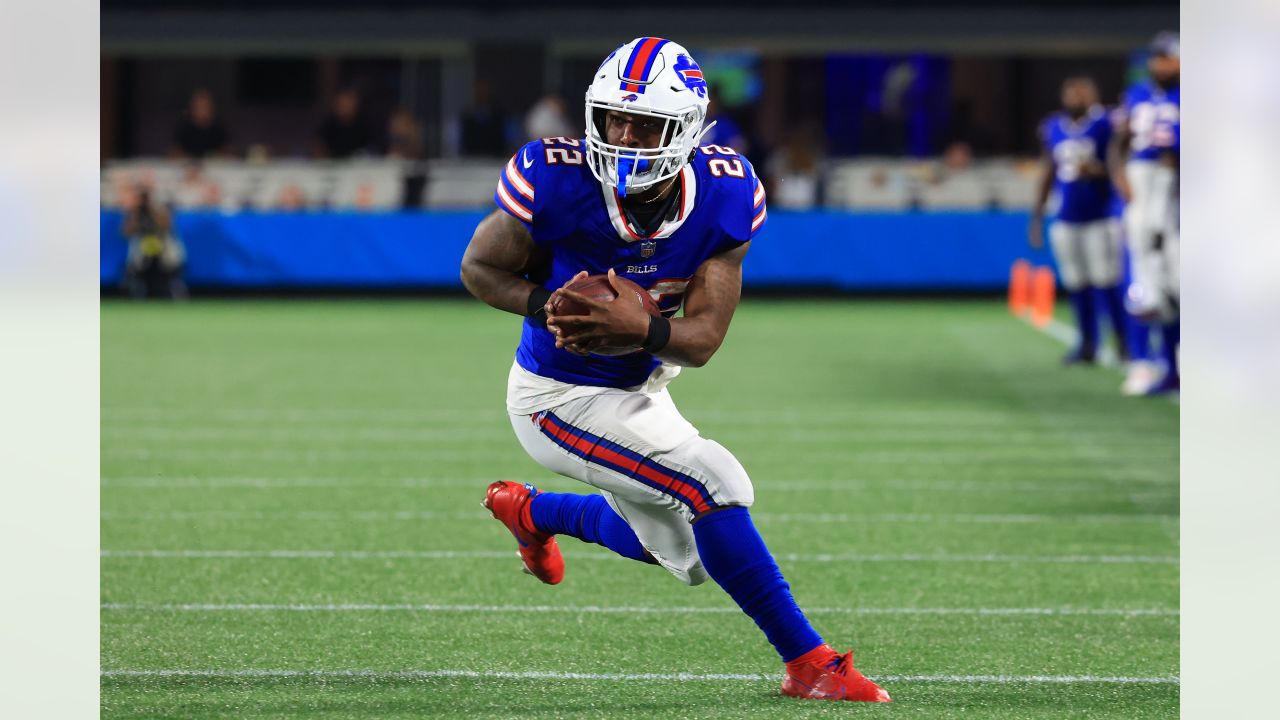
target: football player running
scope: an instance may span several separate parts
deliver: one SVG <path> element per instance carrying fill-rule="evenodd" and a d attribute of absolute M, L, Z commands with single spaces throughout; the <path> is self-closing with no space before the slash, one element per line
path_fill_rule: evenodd
<path fill-rule="evenodd" d="M 1141 321 L 1159 326 L 1165 371 L 1163 378 L 1147 391 L 1151 395 L 1179 390 L 1180 382 L 1177 360 L 1179 337 L 1179 222 L 1178 215 L 1180 135 L 1179 43 L 1177 34 L 1165 32 L 1153 39 L 1148 67 L 1151 79 L 1130 88 L 1125 95 L 1123 122 L 1112 143 L 1109 160 L 1116 186 L 1127 202 L 1125 213 L 1126 234 L 1131 248 L 1133 280 L 1127 298 L 1130 312 Z"/>
<path fill-rule="evenodd" d="M 698 65 L 680 44 L 645 36 L 617 48 L 598 68 L 586 93 L 586 138 L 546 138 L 526 144 L 507 164 L 494 194 L 498 209 L 478 226 L 462 261 L 461 280 L 473 295 L 495 308 L 525 316 L 521 340 L 508 378 L 507 409 L 517 438 L 529 455 L 547 469 L 595 487 L 600 494 L 550 493 L 506 480 L 489 485 L 483 503 L 516 538 L 526 570 L 547 584 L 560 583 L 565 569 L 555 536 L 565 535 L 603 546 L 625 558 L 661 566 L 689 586 L 714 580 L 757 624 L 786 664 L 782 693 L 803 698 L 888 702 L 889 695 L 852 666 L 852 653 L 839 654 L 826 644 L 806 619 L 752 521 L 753 486 L 744 468 L 724 446 L 703 437 L 677 410 L 666 387 L 683 366 L 702 367 L 721 345 L 740 296 L 742 259 L 766 219 L 764 189 L 750 163 L 731 148 L 698 144 L 706 129 L 707 87 Z M 598 302 L 565 287 L 585 273 L 630 279 L 649 291 L 663 315 L 651 317 L 634 295 L 622 292 L 614 302 Z M 579 315 L 552 315 L 562 297 L 587 311 Z"/>
<path fill-rule="evenodd" d="M 1113 329 L 1118 355 L 1126 352 L 1124 293 L 1121 283 L 1122 261 L 1118 223 L 1110 216 L 1113 193 L 1105 162 L 1112 133 L 1111 119 L 1099 102 L 1097 87 L 1091 78 L 1082 76 L 1067 78 L 1062 85 L 1062 111 L 1049 116 L 1040 128 L 1044 148 L 1041 177 L 1029 230 L 1031 247 L 1039 248 L 1043 241 L 1043 210 L 1052 190 L 1056 190 L 1057 208 L 1050 230 L 1050 241 L 1064 288 L 1068 293 L 1079 327 L 1079 344 L 1063 359 L 1067 363 L 1095 363 L 1099 342 L 1097 306 L 1102 303 Z"/>

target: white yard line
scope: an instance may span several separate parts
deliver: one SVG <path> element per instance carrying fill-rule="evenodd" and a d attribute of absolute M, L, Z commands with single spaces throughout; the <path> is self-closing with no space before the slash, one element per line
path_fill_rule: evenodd
<path fill-rule="evenodd" d="M 509 419 L 502 409 L 464 410 L 434 410 L 427 408 L 301 408 L 297 407 L 173 408 L 109 406 L 101 408 L 100 417 L 104 427 L 114 427 L 114 423 L 136 425 L 140 422 L 184 420 L 183 426 L 208 426 L 211 421 L 231 423 L 260 422 L 265 423 L 292 422 L 358 424 L 362 427 L 376 428 L 377 424 L 436 423 L 455 428 L 460 425 L 488 426 L 494 423 L 509 435 Z M 911 431 L 932 423 L 948 431 L 960 426 L 970 429 L 981 427 L 1023 430 L 1019 413 L 994 410 L 850 406 L 797 409 L 783 407 L 730 409 L 690 408 L 688 418 L 693 422 L 712 422 L 730 427 L 765 426 L 772 432 L 780 427 L 805 426 L 821 429 L 840 422 L 869 422 L 875 429 L 894 424 Z M 1063 411 L 1063 419 L 1079 422 L 1082 428 L 1092 427 L 1090 413 Z"/>
<path fill-rule="evenodd" d="M 550 671 L 481 671 L 447 669 L 435 670 L 390 671 L 366 669 L 321 670 L 265 669 L 228 670 L 206 669 L 109 669 L 101 671 L 101 675 L 108 678 L 125 677 L 159 678 L 166 677 L 246 678 L 309 678 L 332 679 L 341 678 L 395 680 L 427 680 L 445 678 L 607 681 L 667 681 L 671 682 L 720 681 L 740 681 L 759 682 L 780 680 L 781 675 L 750 673 L 589 673 Z M 1147 684 L 1180 685 L 1179 676 L 1028 675 L 877 675 L 873 679 L 885 683 L 972 683 L 995 684 Z"/>
<path fill-rule="evenodd" d="M 759 522 L 838 524 L 880 523 L 893 524 L 1082 524 L 1177 523 L 1176 516 L 1156 514 L 1108 514 L 1056 515 L 1026 514 L 841 513 L 802 513 L 756 512 L 751 514 Z M 259 521 L 310 521 L 373 522 L 439 520 L 482 520 L 491 516 L 486 511 L 360 511 L 264 511 L 202 510 L 198 511 L 137 512 L 101 512 L 100 519 L 110 521 L 173 521 L 182 522 L 200 520 Z"/>
<path fill-rule="evenodd" d="M 422 487 L 450 486 L 483 488 L 493 478 L 373 478 L 369 479 L 348 477 L 274 477 L 240 476 L 208 477 L 180 476 L 176 477 L 102 477 L 101 484 L 106 487 L 155 488 L 238 488 L 261 489 L 288 488 L 357 488 Z"/>
<path fill-rule="evenodd" d="M 122 550 L 101 550 L 101 558 L 170 559 L 352 559 L 512 559 L 518 556 L 515 551 L 439 550 L 314 550 L 292 549 L 258 550 Z M 960 563 L 1114 564 L 1144 564 L 1177 565 L 1177 556 L 1102 555 L 1050 555 L 1046 556 L 1007 554 L 802 554 L 778 553 L 774 556 L 782 562 L 815 562 L 819 563 L 866 562 L 905 563 L 909 562 Z M 576 552 L 569 555 L 571 559 L 594 560 L 613 560 L 619 557 L 610 553 Z"/>
<path fill-rule="evenodd" d="M 353 421 L 373 419 L 444 423 L 451 425 L 472 422 L 509 421 L 506 413 L 499 405 L 492 409 L 449 409 L 374 407 L 325 407 L 311 408 L 280 406 L 223 408 L 189 407 L 103 406 L 99 412 L 102 420 L 133 421 L 152 419 L 167 420 L 175 418 L 210 419 L 216 418 L 231 421 L 269 420 L 324 421 Z M 794 421 L 827 421 L 833 419 L 867 419 L 879 422 L 890 419 L 913 423 L 935 421 L 949 426 L 958 420 L 966 422 L 1018 423 L 1018 414 L 1006 411 L 938 408 L 908 409 L 897 407 L 864 407 L 823 407 L 800 410 L 779 407 L 706 410 L 696 412 L 699 419 L 729 422 L 778 424 Z"/>
<path fill-rule="evenodd" d="M 387 459 L 429 461 L 476 459 L 479 451 L 461 448 L 454 442 L 451 446 L 378 448 L 361 445 L 343 449 L 331 447 L 308 449 L 193 447 L 161 444 L 142 447 L 109 446 L 102 449 L 102 456 L 116 459 L 147 460 L 155 459 L 186 460 L 313 462 L 337 462 L 347 460 L 378 461 Z M 1059 447 L 1030 449 L 1016 447 L 995 447 L 932 449 L 927 448 L 892 450 L 813 449 L 804 453 L 807 460 L 837 460 L 851 465 L 950 466 L 984 462 L 1021 463 L 1035 464 L 1037 468 L 1047 465 L 1070 465 L 1077 460 L 1073 452 Z M 1144 465 L 1151 460 L 1150 450 L 1142 447 L 1130 448 L 1124 452 L 1112 451 L 1109 455 L 1111 463 L 1125 466 Z M 511 447 L 511 457 L 525 457 L 515 449 L 514 442 Z"/>
<path fill-rule="evenodd" d="M 1074 346 L 1077 341 L 1078 334 L 1076 329 L 1056 319 L 1051 319 L 1048 325 L 1042 327 L 1038 327 L 1028 321 L 1028 325 L 1053 338 L 1068 347 Z M 1104 347 L 1099 350 L 1098 359 L 1099 365 L 1115 370 L 1121 374 L 1125 372 L 1124 364 L 1119 361 L 1114 351 L 1109 347 Z M 1180 404 L 1180 393 L 1172 393 L 1165 396 L 1171 403 L 1176 405 Z"/>
<path fill-rule="evenodd" d="M 267 604 L 245 603 L 212 604 L 206 603 L 181 604 L 119 603 L 102 603 L 99 608 L 110 611 L 172 612 L 410 612 L 433 613 L 524 614 L 562 613 L 567 614 L 623 614 L 628 615 L 741 614 L 737 607 L 691 607 L 503 605 L 447 604 Z M 1180 611 L 1176 609 L 1144 608 L 939 608 L 886 608 L 848 607 L 844 608 L 805 608 L 805 614 L 964 616 L 1124 617 L 1180 617 Z"/>
<path fill-rule="evenodd" d="M 1076 329 L 1056 319 L 1051 319 L 1049 323 L 1043 327 L 1032 326 L 1066 346 L 1071 347 L 1076 345 L 1078 334 Z M 1098 362 L 1100 366 L 1123 370 L 1123 368 L 1119 362 L 1114 350 L 1107 345 L 1098 350 Z"/>
<path fill-rule="evenodd" d="M 193 489 L 236 488 L 259 489 L 306 488 L 345 488 L 357 490 L 380 488 L 450 487 L 483 489 L 497 477 L 492 475 L 481 478 L 408 477 L 402 478 L 316 477 L 307 476 L 287 478 L 250 476 L 202 477 L 102 477 L 101 486 L 111 488 Z M 773 492 L 871 490 L 877 489 L 931 491 L 963 493 L 1020 492 L 1050 495 L 1078 493 L 1096 494 L 1103 489 L 1114 490 L 1114 482 L 1094 479 L 1090 482 L 1079 482 L 1081 472 L 1077 464 L 1075 481 L 1050 478 L 1040 482 L 1004 480 L 963 480 L 853 479 L 831 480 L 787 479 L 756 482 L 756 490 L 765 493 Z M 505 478 L 521 482 L 529 481 L 545 489 L 568 488 L 586 489 L 590 486 L 567 479 L 546 476 L 533 480 L 509 476 Z M 1177 484 L 1164 479 L 1150 480 L 1131 479 L 1124 481 L 1145 491 L 1166 489 L 1170 494 L 1178 492 Z M 1116 470 L 1123 475 L 1129 470 Z"/>
<path fill-rule="evenodd" d="M 187 424 L 173 425 L 104 424 L 101 429 L 104 438 L 110 436 L 113 442 L 155 442 L 196 444 L 206 441 L 249 441 L 298 442 L 319 445 L 345 443 L 349 445 L 388 442 L 419 444 L 448 444 L 471 440 L 488 442 L 509 440 L 513 436 L 506 422 L 482 428 L 434 427 L 373 427 L 362 425 L 320 427 L 289 423 L 268 426 Z M 733 442 L 758 439 L 802 445 L 844 444 L 855 443 L 862 445 L 942 444 L 947 443 L 976 447 L 1031 449 L 1053 446 L 1055 439 L 1042 432 L 992 430 L 980 427 L 877 426 L 873 428 L 810 427 L 802 426 L 745 426 L 731 431 Z M 1160 449 L 1177 445 L 1167 437 L 1123 438 L 1095 433 L 1090 440 L 1099 446 L 1115 446 L 1125 450 L 1140 447 Z"/>
<path fill-rule="evenodd" d="M 870 514 L 844 513 L 783 513 L 781 512 L 752 512 L 753 517 L 761 521 L 784 522 L 854 524 L 863 522 L 912 524 L 917 523 L 933 524 L 940 523 L 973 524 L 1035 524 L 1039 523 L 1092 524 L 1176 522 L 1176 516 L 1152 514 L 1111 515 L 1101 514 L 1057 515 L 1025 514 L 972 514 L 894 513 Z"/>

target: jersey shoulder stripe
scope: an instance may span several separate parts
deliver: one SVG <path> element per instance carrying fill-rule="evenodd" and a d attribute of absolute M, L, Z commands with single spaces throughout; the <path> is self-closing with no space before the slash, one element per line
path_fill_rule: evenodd
<path fill-rule="evenodd" d="M 753 199 L 753 210 L 754 214 L 751 229 L 751 233 L 750 237 L 754 238 L 767 219 L 766 194 L 763 183 L 754 174 L 754 170 L 752 170 L 752 176 L 756 187 Z"/>
<path fill-rule="evenodd" d="M 536 194 L 535 187 L 542 159 L 542 154 L 539 148 L 540 142 L 535 141 L 524 146 L 512 156 L 502 171 L 495 192 L 494 199 L 499 208 L 507 212 L 528 225 L 532 223 L 536 209 L 535 202 Z"/>

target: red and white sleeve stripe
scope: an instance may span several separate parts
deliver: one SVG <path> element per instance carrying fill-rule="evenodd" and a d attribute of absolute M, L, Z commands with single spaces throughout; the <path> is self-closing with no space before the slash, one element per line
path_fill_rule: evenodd
<path fill-rule="evenodd" d="M 763 224 L 767 216 L 765 200 L 766 195 L 764 185 L 757 180 L 757 186 L 754 197 L 754 209 L 755 215 L 752 222 L 751 231 L 753 233 Z"/>

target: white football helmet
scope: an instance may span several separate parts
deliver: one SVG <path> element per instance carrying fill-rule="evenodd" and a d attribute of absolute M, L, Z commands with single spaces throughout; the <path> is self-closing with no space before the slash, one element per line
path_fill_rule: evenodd
<path fill-rule="evenodd" d="M 641 37 L 623 45 L 608 56 L 597 71 L 586 93 L 586 132 L 588 165 L 596 178 L 625 196 L 675 176 L 685 164 L 710 126 L 703 128 L 708 104 L 707 86 L 699 66 L 681 45 L 661 38 Z M 662 122 L 661 145 L 652 149 L 640 149 L 608 144 L 603 117 L 608 110 L 656 118 Z"/>

